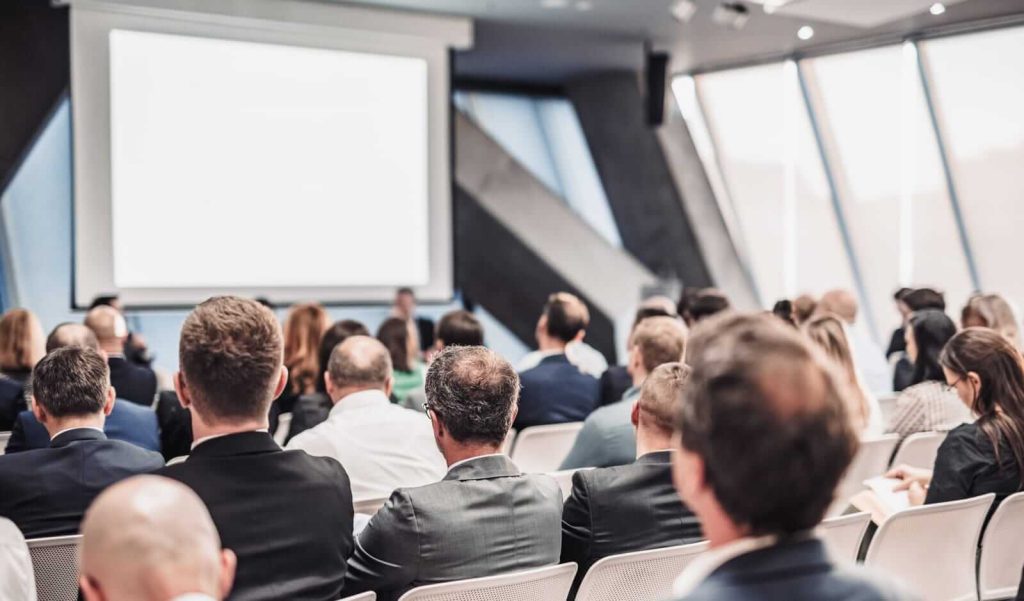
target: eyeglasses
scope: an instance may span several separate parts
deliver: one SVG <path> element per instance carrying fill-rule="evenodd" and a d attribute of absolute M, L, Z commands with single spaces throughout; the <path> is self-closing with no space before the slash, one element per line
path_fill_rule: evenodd
<path fill-rule="evenodd" d="M 955 391 L 956 387 L 964 378 L 960 377 L 952 383 L 945 383 L 944 386 L 946 391 Z"/>
<path fill-rule="evenodd" d="M 432 404 L 428 403 L 424 403 L 423 408 L 424 406 L 424 412 L 428 420 L 432 420 L 431 412 L 437 413 L 436 408 Z"/>

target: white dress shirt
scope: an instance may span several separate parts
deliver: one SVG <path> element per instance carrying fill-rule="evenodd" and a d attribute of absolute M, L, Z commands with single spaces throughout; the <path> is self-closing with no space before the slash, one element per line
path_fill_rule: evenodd
<path fill-rule="evenodd" d="M 0 517 L 0 599 L 7 601 L 36 601 L 36 591 L 31 558 L 23 535 L 13 522 L 5 518 Z"/>
<path fill-rule="evenodd" d="M 429 419 L 422 413 L 393 405 L 382 390 L 364 390 L 344 397 L 334 405 L 326 421 L 294 437 L 287 445 L 288 450 L 299 449 L 315 456 L 331 457 L 340 462 L 349 476 L 354 500 L 386 498 L 397 488 L 421 486 L 439 481 L 446 473 L 445 461 L 437 449 Z"/>
<path fill-rule="evenodd" d="M 699 555 L 687 566 L 676 580 L 673 587 L 673 592 L 676 597 L 684 597 L 690 594 L 709 576 L 720 567 L 732 559 L 748 553 L 774 545 L 778 541 L 776 536 L 741 538 L 716 548 L 711 549 Z"/>

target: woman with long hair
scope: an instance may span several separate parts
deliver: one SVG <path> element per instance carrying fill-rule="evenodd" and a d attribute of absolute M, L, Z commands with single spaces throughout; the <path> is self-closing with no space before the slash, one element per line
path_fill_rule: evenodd
<path fill-rule="evenodd" d="M 997 504 L 1007 496 L 1022 489 L 1024 470 L 1024 359 L 1013 344 L 997 332 L 990 329 L 975 327 L 964 330 L 951 339 L 939 357 L 947 385 L 976 417 L 976 422 L 961 425 L 951 430 L 939 449 L 933 470 L 916 469 L 908 466 L 900 466 L 890 472 L 889 476 L 903 479 L 905 488 L 909 489 L 912 503 L 938 503 L 968 498 L 994 492 Z"/>
<path fill-rule="evenodd" d="M 970 415 L 955 393 L 947 387 L 939 358 L 944 346 L 956 333 L 956 325 L 943 311 L 936 309 L 925 309 L 911 314 L 906 330 L 906 351 L 913 367 L 910 380 L 911 385 L 902 392 L 897 400 L 895 412 L 886 430 L 899 434 L 901 438 L 913 433 L 949 429 L 965 421 L 970 421 Z"/>
<path fill-rule="evenodd" d="M 421 389 L 424 384 L 424 376 L 423 367 L 417 357 L 419 350 L 416 336 L 411 321 L 398 318 L 389 318 L 382 323 L 377 332 L 377 338 L 387 349 L 391 357 L 393 368 L 394 385 L 392 394 L 399 403 L 403 403 L 411 392 Z"/>
<path fill-rule="evenodd" d="M 855 428 L 863 436 L 874 436 L 882 434 L 883 426 L 880 408 L 876 399 L 864 387 L 853 358 L 843 322 L 833 315 L 821 315 L 811 319 L 803 325 L 803 332 L 834 361 L 849 386 L 851 403 L 848 410 Z"/>
<path fill-rule="evenodd" d="M 317 379 L 321 374 L 319 359 L 319 350 L 321 339 L 328 326 L 328 317 L 322 306 L 317 303 L 302 303 L 291 306 L 283 327 L 284 345 L 284 365 L 288 368 L 289 376 L 288 385 L 279 399 L 279 409 L 283 413 L 292 411 L 295 401 L 299 396 L 315 392 Z"/>
<path fill-rule="evenodd" d="M 1017 348 L 1021 348 L 1018 323 L 1015 313 L 1009 303 L 1002 296 L 995 294 L 979 294 L 971 297 L 961 312 L 961 324 L 963 328 L 976 327 L 982 327 L 994 330 L 1005 337 Z"/>
<path fill-rule="evenodd" d="M 19 412 L 27 408 L 24 391 L 27 382 L 35 365 L 45 354 L 45 336 L 38 318 L 30 311 L 23 309 L 11 309 L 0 317 L 0 431 L 10 431 Z"/>

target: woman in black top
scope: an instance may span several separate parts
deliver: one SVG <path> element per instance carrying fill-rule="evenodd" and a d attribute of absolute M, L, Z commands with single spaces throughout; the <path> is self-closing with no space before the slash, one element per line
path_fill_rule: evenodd
<path fill-rule="evenodd" d="M 891 471 L 888 476 L 903 478 L 913 504 L 945 502 L 969 498 L 989 493 L 996 493 L 996 505 L 1009 495 L 1021 490 L 1024 471 L 1024 358 L 1008 340 L 993 330 L 981 328 L 968 328 L 955 335 L 945 347 L 939 359 L 947 383 L 978 419 L 973 423 L 964 424 L 950 431 L 938 451 L 934 467 L 932 471 L 901 466 Z"/>

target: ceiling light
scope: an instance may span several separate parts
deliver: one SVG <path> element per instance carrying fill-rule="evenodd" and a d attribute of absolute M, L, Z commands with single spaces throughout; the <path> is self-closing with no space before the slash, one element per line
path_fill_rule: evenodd
<path fill-rule="evenodd" d="M 811 39 L 815 33 L 813 27 L 807 25 L 800 27 L 797 33 L 797 37 L 801 40 L 805 41 Z"/>
<path fill-rule="evenodd" d="M 936 2 L 930 7 L 929 12 L 933 15 L 937 16 L 945 13 L 946 9 L 945 5 L 940 2 Z"/>
<path fill-rule="evenodd" d="M 671 5 L 670 12 L 677 21 L 684 23 L 690 22 L 698 9 L 697 4 L 692 0 L 679 0 Z"/>

